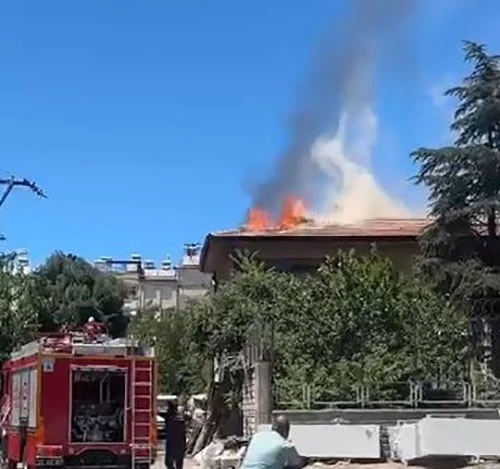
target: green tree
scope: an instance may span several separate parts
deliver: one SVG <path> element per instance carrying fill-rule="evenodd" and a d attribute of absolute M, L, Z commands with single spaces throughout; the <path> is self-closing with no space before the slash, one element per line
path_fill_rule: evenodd
<path fill-rule="evenodd" d="M 80 327 L 92 316 L 105 323 L 111 336 L 121 336 L 125 334 L 128 322 L 127 318 L 123 313 L 123 303 L 126 293 L 124 286 L 121 281 L 111 274 L 101 272 L 95 268 L 83 259 L 74 255 L 56 252 L 47 259 L 45 263 L 29 276 L 28 281 L 29 307 L 38 316 L 41 331 L 46 332 L 55 331 L 64 325 L 71 327 Z"/>
<path fill-rule="evenodd" d="M 273 356 L 274 373 L 282 399 L 291 402 L 298 399 L 303 385 L 313 385 L 318 400 L 331 393 L 344 400 L 355 385 L 362 385 L 377 391 L 392 384 L 411 379 L 425 379 L 431 376 L 443 379 L 462 378 L 464 370 L 464 342 L 467 338 L 467 325 L 463 311 L 415 278 L 401 278 L 394 272 L 390 262 L 376 255 L 359 257 L 352 253 L 339 253 L 326 261 L 315 275 L 300 277 L 270 269 L 253 258 L 239 259 L 239 270 L 211 296 L 191 310 L 195 327 L 194 339 L 206 357 L 235 355 L 247 344 L 259 338 Z M 384 397 L 395 397 L 395 392 Z"/>
<path fill-rule="evenodd" d="M 4 361 L 16 346 L 25 342 L 34 336 L 38 326 L 37 316 L 29 305 L 29 297 L 25 274 L 21 271 L 15 269 L 16 253 L 0 253 L 0 363 Z M 40 197 L 46 197 L 42 190 L 35 182 L 24 179 L 10 177 L 5 179 L 0 179 L 0 184 L 4 189 L 0 197 L 0 207 L 2 207 L 13 190 L 20 187 L 27 188 Z M 0 240 L 4 239 L 3 235 L 0 235 Z"/>
<path fill-rule="evenodd" d="M 20 271 L 16 270 L 14 265 L 15 255 L 5 255 L 0 257 L 0 362 L 6 359 L 15 347 L 34 337 L 38 327 L 37 317 L 30 308 L 26 308 L 26 304 L 28 300 L 26 285 L 26 276 Z"/>
<path fill-rule="evenodd" d="M 222 284 L 215 293 L 197 302 L 192 302 L 187 311 L 192 317 L 194 338 L 200 352 L 211 358 L 221 353 L 232 354 L 240 351 L 244 343 L 253 335 L 259 334 L 279 317 L 288 303 L 295 299 L 289 293 L 299 284 L 296 277 L 286 274 L 282 274 L 273 269 L 269 269 L 254 256 L 239 255 L 235 259 L 238 266 L 236 271 L 232 273 L 230 280 Z"/>
<path fill-rule="evenodd" d="M 425 185 L 430 191 L 430 213 L 436 220 L 422 238 L 422 257 L 420 263 L 421 270 L 433 283 L 436 289 L 460 304 L 467 304 L 473 324 L 478 324 L 479 338 L 472 345 L 472 353 L 482 359 L 483 352 L 480 346 L 484 319 L 488 321 L 492 330 L 493 368 L 500 373 L 500 285 L 499 264 L 500 246 L 498 235 L 500 200 L 500 57 L 488 54 L 485 46 L 470 42 L 464 42 L 464 58 L 472 67 L 471 73 L 463 79 L 461 84 L 448 90 L 445 94 L 456 98 L 458 102 L 451 129 L 457 135 L 454 145 L 437 149 L 421 148 L 413 153 L 414 159 L 419 166 L 416 183 Z"/>
<path fill-rule="evenodd" d="M 472 65 L 472 72 L 464 78 L 461 84 L 448 90 L 445 94 L 457 98 L 458 104 L 451 128 L 457 135 L 455 145 L 436 149 L 422 148 L 413 153 L 414 160 L 420 166 L 415 183 L 424 185 L 430 190 L 430 212 L 436 221 L 422 240 L 424 271 L 432 277 L 439 289 L 462 300 L 466 297 L 496 293 L 500 285 L 494 264 L 500 253 L 498 242 L 498 221 L 500 202 L 500 64 L 498 55 L 488 55 L 485 46 L 471 42 L 464 42 L 464 59 Z"/>
<path fill-rule="evenodd" d="M 298 382 L 313 385 L 318 401 L 333 393 L 339 400 L 351 398 L 353 386 L 366 386 L 374 393 L 393 387 L 384 398 L 396 398 L 396 383 L 412 380 L 421 380 L 441 374 L 443 379 L 462 377 L 463 367 L 459 357 L 462 349 L 466 327 L 463 312 L 431 291 L 428 286 L 413 278 L 401 278 L 394 272 L 390 262 L 376 255 L 362 256 L 342 252 L 324 262 L 317 275 L 304 279 L 296 303 L 289 303 L 289 309 L 276 324 L 275 348 L 281 356 L 276 365 L 284 396 L 293 401 L 297 396 Z"/>
<path fill-rule="evenodd" d="M 154 309 L 141 312 L 130 321 L 129 334 L 143 343 L 155 347 L 155 353 L 158 363 L 158 383 L 160 392 L 179 395 L 188 395 L 203 391 L 207 384 L 204 380 L 205 370 L 205 363 L 198 351 L 193 340 L 190 316 L 182 311 L 165 311 L 158 315 Z"/>

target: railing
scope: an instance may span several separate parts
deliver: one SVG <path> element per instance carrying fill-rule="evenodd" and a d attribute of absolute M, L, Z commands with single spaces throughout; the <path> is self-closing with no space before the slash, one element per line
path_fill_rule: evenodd
<path fill-rule="evenodd" d="M 486 379 L 470 383 L 462 380 L 441 382 L 432 381 L 418 382 L 394 382 L 376 386 L 370 385 L 360 385 L 346 386 L 341 389 L 324 390 L 308 384 L 286 389 L 279 386 L 274 386 L 274 396 L 276 405 L 280 409 L 343 409 L 412 408 L 443 408 L 496 408 L 500 403 L 500 382 Z"/>

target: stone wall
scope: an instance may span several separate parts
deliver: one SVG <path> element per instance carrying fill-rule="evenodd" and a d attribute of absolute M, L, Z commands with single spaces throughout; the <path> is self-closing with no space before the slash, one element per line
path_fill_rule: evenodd
<path fill-rule="evenodd" d="M 255 430 L 256 426 L 255 424 L 256 408 L 255 375 L 253 367 L 247 372 L 247 377 L 244 382 L 242 393 L 242 404 L 243 426 L 243 432 L 245 436 L 251 436 Z"/>
<path fill-rule="evenodd" d="M 256 361 L 247 371 L 246 378 L 244 382 L 242 394 L 243 431 L 245 436 L 250 436 L 255 432 L 259 425 L 270 423 L 272 407 L 272 402 L 270 372 L 270 362 Z"/>

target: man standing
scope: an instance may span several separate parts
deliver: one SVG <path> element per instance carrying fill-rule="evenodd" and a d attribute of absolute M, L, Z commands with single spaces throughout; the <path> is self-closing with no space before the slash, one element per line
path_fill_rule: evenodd
<path fill-rule="evenodd" d="M 167 404 L 167 410 L 165 422 L 166 444 L 165 463 L 168 469 L 182 469 L 186 450 L 186 434 L 185 421 L 183 413 L 179 412 L 177 401 L 172 401 Z"/>
<path fill-rule="evenodd" d="M 252 438 L 242 463 L 241 469 L 283 469 L 287 467 L 301 468 L 303 465 L 302 459 L 297 452 L 294 446 L 288 439 L 290 428 L 290 424 L 288 420 L 285 416 L 280 416 L 276 418 L 271 431 L 264 431 L 256 433 Z"/>

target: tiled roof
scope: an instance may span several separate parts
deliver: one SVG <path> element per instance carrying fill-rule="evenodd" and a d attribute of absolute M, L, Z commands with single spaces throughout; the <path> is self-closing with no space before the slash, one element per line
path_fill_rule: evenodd
<path fill-rule="evenodd" d="M 256 231 L 251 231 L 244 228 L 232 230 L 210 233 L 214 237 L 239 237 L 244 238 L 249 237 L 298 237 L 302 236 L 333 237 L 400 237 L 418 237 L 431 222 L 429 218 L 395 219 L 386 219 L 378 218 L 367 220 L 353 224 L 336 224 L 316 222 L 308 222 L 287 230 L 275 229 L 271 229 Z"/>

